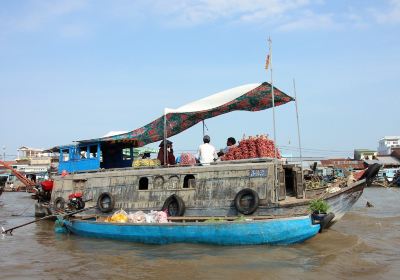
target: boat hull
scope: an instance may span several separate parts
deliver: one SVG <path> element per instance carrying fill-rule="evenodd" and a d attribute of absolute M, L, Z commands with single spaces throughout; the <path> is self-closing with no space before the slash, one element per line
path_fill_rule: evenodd
<path fill-rule="evenodd" d="M 188 243 L 197 243 L 221 245 L 257 245 L 261 244 L 284 245 L 299 243 L 311 238 L 319 232 L 320 228 L 319 224 L 313 225 L 310 216 L 303 216 L 299 217 L 237 222 L 216 222 L 180 223 L 150 224 L 126 224 L 108 223 L 92 221 L 70 220 L 65 220 L 64 224 L 69 231 L 74 234 L 87 237 L 103 238 L 151 244 Z"/>
<path fill-rule="evenodd" d="M 81 192 L 88 207 L 97 205 L 98 209 L 89 210 L 86 214 L 94 214 L 109 213 L 118 209 L 123 209 L 130 212 L 141 211 L 158 211 L 167 209 L 171 203 L 171 196 L 176 198 L 175 206 L 179 211 L 169 213 L 170 216 L 201 217 L 234 217 L 242 215 L 257 216 L 283 216 L 306 215 L 311 198 L 323 198 L 331 207 L 330 211 L 335 215 L 333 223 L 339 220 L 351 207 L 361 195 L 366 184 L 365 179 L 347 185 L 347 182 L 337 182 L 335 187 L 331 186 L 331 190 L 339 190 L 334 193 L 327 192 L 328 188 L 321 190 L 309 197 L 308 192 L 304 190 L 301 170 L 294 166 L 278 165 L 280 184 L 274 184 L 274 163 L 266 158 L 257 160 L 233 163 L 224 163 L 206 166 L 164 168 L 111 170 L 102 172 L 72 174 L 54 179 L 54 187 L 50 203 L 46 205 L 39 202 L 36 208 L 37 216 L 55 212 L 56 201 L 67 200 L 69 195 L 76 192 Z M 250 189 L 253 201 L 257 200 L 256 207 L 251 211 L 241 208 L 242 198 L 239 194 L 245 190 L 248 194 Z M 105 195 L 109 197 L 111 207 L 106 211 L 100 207 L 99 201 Z M 286 196 L 286 187 L 294 191 L 291 196 Z M 245 198 L 242 205 L 246 206 Z"/>
<path fill-rule="evenodd" d="M 343 190 L 340 194 L 332 196 L 326 200 L 330 207 L 329 211 L 334 213 L 335 216 L 331 223 L 332 224 L 336 222 L 342 218 L 352 207 L 358 200 L 361 196 L 364 190 L 366 183 L 359 182 L 359 183 L 353 186 L 354 187 L 349 187 Z"/>
<path fill-rule="evenodd" d="M 348 212 L 361 196 L 366 185 L 365 179 L 357 182 L 332 194 L 322 193 L 318 196 L 324 199 L 330 206 L 329 212 L 332 212 L 335 216 L 329 225 L 332 225 L 343 217 L 346 212 Z M 253 216 L 271 216 L 269 215 L 283 216 L 302 215 L 308 211 L 309 203 L 309 199 L 305 199 L 288 203 L 271 204 L 265 205 L 260 205 L 253 215 L 247 216 L 250 218 Z M 185 216 L 189 217 L 192 216 L 200 217 L 209 216 L 237 216 L 238 213 L 232 206 L 228 207 L 190 208 L 186 208 Z M 40 213 L 42 217 L 51 213 L 49 208 L 41 204 L 37 204 L 35 209 L 36 213 Z M 87 211 L 86 214 L 95 214 L 95 211 Z M 128 211 L 137 211 L 142 209 L 128 209 Z M 150 209 L 153 210 L 161 210 L 159 209 Z"/>
<path fill-rule="evenodd" d="M 366 180 L 360 180 L 347 187 L 342 189 L 336 193 L 328 194 L 330 193 L 321 194 L 318 198 L 322 198 L 328 203 L 329 207 L 329 212 L 333 213 L 334 217 L 330 223 L 328 227 L 332 225 L 341 219 L 352 207 L 358 200 L 361 196 L 366 186 Z M 263 209 L 262 206 L 258 211 L 260 215 L 265 215 L 265 213 L 276 215 L 290 215 L 304 213 L 308 211 L 310 200 L 305 200 L 305 201 L 283 204 L 273 208 L 267 208 Z"/>

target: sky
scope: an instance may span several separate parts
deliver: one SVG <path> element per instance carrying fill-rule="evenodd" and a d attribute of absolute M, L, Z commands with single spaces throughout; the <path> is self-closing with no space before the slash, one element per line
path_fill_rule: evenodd
<path fill-rule="evenodd" d="M 264 69 L 265 59 L 268 52 L 268 37 L 272 39 L 272 64 L 274 85 L 289 95 L 294 96 L 294 79 L 296 86 L 303 156 L 351 157 L 355 148 L 377 149 L 379 139 L 389 135 L 400 135 L 399 93 L 400 71 L 400 0 L 353 1 L 295 0 L 192 0 L 104 1 L 100 0 L 38 1 L 0 1 L 0 147 L 10 161 L 17 153 L 17 148 L 23 146 L 46 148 L 71 143 L 76 140 L 100 137 L 110 131 L 128 131 L 142 126 L 161 116 L 165 107 L 174 108 L 221 91 L 244 84 L 268 81 L 272 78 Z M 226 137 L 232 136 L 239 140 L 244 136 L 267 134 L 273 137 L 272 110 L 258 112 L 235 112 L 205 121 L 212 142 L 218 149 L 225 147 Z M 295 102 L 276 108 L 276 140 L 283 154 L 298 155 L 298 143 Z M 202 126 L 199 124 L 171 139 L 177 152 L 195 150 L 202 141 Z"/>

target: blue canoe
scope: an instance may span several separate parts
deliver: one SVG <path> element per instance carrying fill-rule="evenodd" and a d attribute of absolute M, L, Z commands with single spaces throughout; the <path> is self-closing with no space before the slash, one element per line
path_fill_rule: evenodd
<path fill-rule="evenodd" d="M 153 224 L 113 223 L 100 222 L 92 220 L 81 220 L 77 219 L 69 220 L 63 220 L 63 224 L 69 232 L 78 235 L 87 237 L 112 239 L 150 244 L 189 243 L 198 243 L 222 245 L 255 245 L 260 244 L 283 245 L 298 243 L 302 242 L 316 235 L 320 229 L 320 224 L 313 225 L 310 216 L 298 216 L 300 217 L 281 218 L 277 218 L 261 220 L 243 221 L 205 222 L 175 222 L 159 224 Z"/>

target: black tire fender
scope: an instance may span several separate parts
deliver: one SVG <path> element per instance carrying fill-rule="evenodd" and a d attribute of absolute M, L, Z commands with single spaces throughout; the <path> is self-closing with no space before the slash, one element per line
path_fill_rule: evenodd
<path fill-rule="evenodd" d="M 84 209 L 85 207 L 85 200 L 84 202 L 81 198 L 78 203 L 78 207 L 79 209 L 78 210 Z"/>
<path fill-rule="evenodd" d="M 53 203 L 55 211 L 56 210 L 64 210 L 65 208 L 65 199 L 61 197 L 57 197 L 54 201 Z"/>
<path fill-rule="evenodd" d="M 175 216 L 183 216 L 185 212 L 185 204 L 183 200 L 178 196 L 175 194 L 173 194 L 166 199 L 162 207 L 162 211 L 168 212 L 167 213 L 167 215 L 170 216 L 174 217 Z"/>
<path fill-rule="evenodd" d="M 379 171 L 381 167 L 381 165 L 377 163 L 373 163 L 375 164 L 370 165 L 366 171 L 364 173 L 361 178 L 362 179 L 366 179 L 367 186 L 370 186 L 374 178 L 375 178 Z"/>
<path fill-rule="evenodd" d="M 332 221 L 333 220 L 335 216 L 334 213 L 330 212 L 324 216 L 320 222 L 320 228 L 319 232 L 321 233 L 323 230 L 327 229 L 333 224 Z"/>
<path fill-rule="evenodd" d="M 80 197 L 78 200 L 77 198 L 76 206 L 76 210 L 80 210 L 85 208 L 85 201 L 83 201 Z"/>
<path fill-rule="evenodd" d="M 254 213 L 258 208 L 259 204 L 259 197 L 257 192 L 249 188 L 245 188 L 247 189 L 243 189 L 237 193 L 235 197 L 234 202 L 235 207 L 239 213 L 246 215 L 250 215 Z M 251 199 L 246 199 L 247 203 L 243 206 L 243 200 L 245 197 L 249 197 Z"/>
<path fill-rule="evenodd" d="M 104 192 L 100 194 L 97 200 L 97 207 L 100 211 L 104 213 L 108 213 L 112 211 L 114 208 L 115 204 L 115 200 L 113 196 L 113 195 L 108 192 Z"/>

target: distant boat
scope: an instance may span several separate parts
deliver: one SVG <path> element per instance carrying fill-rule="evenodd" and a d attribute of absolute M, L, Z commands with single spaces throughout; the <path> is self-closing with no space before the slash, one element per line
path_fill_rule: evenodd
<path fill-rule="evenodd" d="M 399 186 L 399 180 L 398 180 L 400 172 L 400 168 L 385 168 L 380 170 L 374 182 L 375 185 L 380 184 L 384 185 L 385 187 L 392 186 Z"/>
<path fill-rule="evenodd" d="M 81 220 L 77 219 L 67 220 L 63 220 L 64 226 L 72 233 L 78 235 L 87 237 L 102 238 L 151 244 L 188 243 L 197 243 L 221 245 L 257 245 L 261 244 L 282 245 L 286 245 L 300 243 L 315 236 L 320 230 L 320 224 L 314 224 L 310 215 L 293 217 L 277 218 L 248 219 L 243 221 L 228 221 L 208 222 L 203 220 L 203 222 L 174 222 L 157 224 L 157 223 L 148 224 L 144 223 L 117 223 L 101 222 L 93 220 Z"/>

